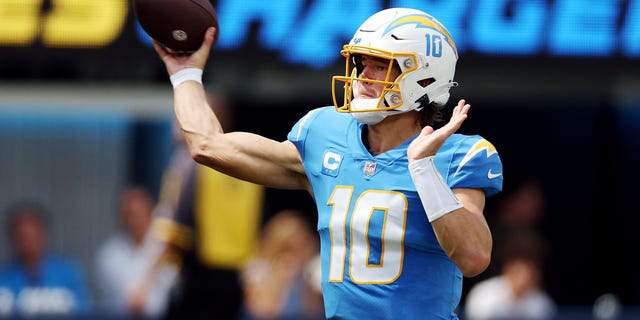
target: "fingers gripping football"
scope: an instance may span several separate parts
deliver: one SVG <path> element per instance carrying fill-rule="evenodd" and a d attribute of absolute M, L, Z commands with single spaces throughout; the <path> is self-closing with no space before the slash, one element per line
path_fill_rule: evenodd
<path fill-rule="evenodd" d="M 192 52 L 200 48 L 206 32 L 208 28 L 213 27 L 219 29 L 218 17 L 214 8 L 209 0 L 134 0 L 133 5 L 135 14 L 141 26 L 148 35 L 160 44 L 174 52 Z M 214 36 L 213 44 L 217 41 L 218 35 L 217 30 Z"/>

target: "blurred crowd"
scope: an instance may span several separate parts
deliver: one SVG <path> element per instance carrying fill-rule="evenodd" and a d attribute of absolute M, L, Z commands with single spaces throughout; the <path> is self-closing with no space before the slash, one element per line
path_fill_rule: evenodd
<path fill-rule="evenodd" d="M 68 252 L 58 252 L 53 249 L 54 238 L 48 221 L 57 215 L 40 203 L 25 201 L 6 208 L 6 237 L 10 251 L 7 261 L 0 261 L 0 319 L 225 319 L 236 320 L 301 319 L 324 319 L 320 282 L 319 241 L 312 224 L 315 213 L 292 208 L 265 215 L 265 187 L 232 178 L 198 164 L 192 159 L 176 126 L 173 153 L 164 171 L 158 196 L 152 194 L 149 187 L 132 183 L 121 187 L 115 200 L 113 220 L 118 227 L 95 248 L 93 265 L 82 265 L 79 259 Z M 233 118 L 223 96 L 211 92 L 209 99 L 226 131 L 233 130 Z"/>
<path fill-rule="evenodd" d="M 239 252 L 243 255 L 216 263 L 214 256 L 226 254 L 207 247 L 199 238 L 208 237 L 205 223 L 195 219 L 197 225 L 182 224 L 171 217 L 156 215 L 158 208 L 147 190 L 139 186 L 127 186 L 120 195 L 117 216 L 120 228 L 96 249 L 94 266 L 82 266 L 74 256 L 52 251 L 47 219 L 52 215 L 37 203 L 21 202 L 9 209 L 7 234 L 11 247 L 11 259 L 0 266 L 0 319 L 93 319 L 212 319 L 305 319 L 323 319 L 322 297 L 320 291 L 318 239 L 304 212 L 292 209 L 278 212 L 267 220 L 263 228 L 256 228 L 255 241 L 247 242 L 253 248 Z M 239 253 L 232 246 L 226 248 L 228 258 Z M 96 287 L 93 291 L 89 285 L 90 277 L 95 277 Z M 238 238 L 238 233 L 231 232 L 228 236 Z M 240 210 L 233 214 L 244 214 Z"/>
<path fill-rule="evenodd" d="M 542 186 L 536 178 L 522 178 L 508 184 L 509 188 L 495 199 L 486 212 L 488 221 L 492 230 L 494 244 L 493 255 L 490 267 L 476 283 L 471 284 L 465 299 L 463 315 L 469 320 L 488 320 L 513 319 L 534 320 L 555 319 L 557 314 L 556 302 L 546 290 L 545 273 L 549 257 L 550 247 L 541 231 L 541 223 L 545 215 L 545 198 Z"/>

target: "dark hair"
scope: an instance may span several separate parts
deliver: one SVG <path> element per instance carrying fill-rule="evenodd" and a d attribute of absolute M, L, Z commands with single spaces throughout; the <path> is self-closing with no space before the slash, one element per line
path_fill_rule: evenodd
<path fill-rule="evenodd" d="M 504 265 L 507 261 L 520 260 L 525 260 L 533 263 L 542 268 L 547 264 L 549 256 L 549 248 L 546 239 L 536 231 L 532 229 L 525 229 L 521 230 L 515 230 L 505 237 L 504 241 L 498 249 L 498 265 Z"/>
<path fill-rule="evenodd" d="M 418 100 L 424 107 L 419 111 L 419 117 L 420 125 L 423 127 L 429 126 L 433 126 L 443 121 L 443 107 L 440 107 L 428 102 L 429 98 L 426 94 Z"/>
<path fill-rule="evenodd" d="M 48 223 L 47 211 L 44 206 L 40 203 L 34 201 L 28 200 L 22 200 L 24 201 L 17 202 L 9 206 L 7 210 L 6 226 L 6 233 L 9 237 L 13 234 L 13 230 L 15 226 L 16 221 L 19 216 L 25 214 L 29 214 L 34 216 L 40 220 L 45 228 L 47 227 Z"/>

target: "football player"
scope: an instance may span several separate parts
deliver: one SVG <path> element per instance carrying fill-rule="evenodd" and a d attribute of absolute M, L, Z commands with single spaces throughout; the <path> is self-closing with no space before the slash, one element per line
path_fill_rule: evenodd
<path fill-rule="evenodd" d="M 366 20 L 341 52 L 346 61 L 346 75 L 334 77 L 334 105 L 311 110 L 293 126 L 286 141 L 280 142 L 249 133 L 239 132 L 224 133 L 211 109 L 207 106 L 201 78 L 216 29 L 209 30 L 201 48 L 191 55 L 173 55 L 156 43 L 155 48 L 165 64 L 174 87 L 175 111 L 194 159 L 200 163 L 233 176 L 267 186 L 290 189 L 305 189 L 312 193 L 318 212 L 318 229 L 321 241 L 322 287 L 327 319 L 456 319 L 455 310 L 460 300 L 463 278 L 478 275 L 489 265 L 492 246 L 491 232 L 483 215 L 485 198 L 500 191 L 502 187 L 502 165 L 495 147 L 481 136 L 455 134 L 467 117 L 470 105 L 460 99 L 447 123 L 434 130 L 442 109 L 448 101 L 458 55 L 453 39 L 442 24 L 425 12 L 404 7 L 381 10 Z"/>

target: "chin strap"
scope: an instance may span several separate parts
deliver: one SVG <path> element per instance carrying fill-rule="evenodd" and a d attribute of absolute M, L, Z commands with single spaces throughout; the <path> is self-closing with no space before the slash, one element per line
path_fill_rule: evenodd
<path fill-rule="evenodd" d="M 428 94 L 426 94 L 421 97 L 422 98 L 417 99 L 415 103 L 416 103 L 419 105 L 413 110 L 420 111 L 426 106 L 430 104 L 430 102 Z"/>

